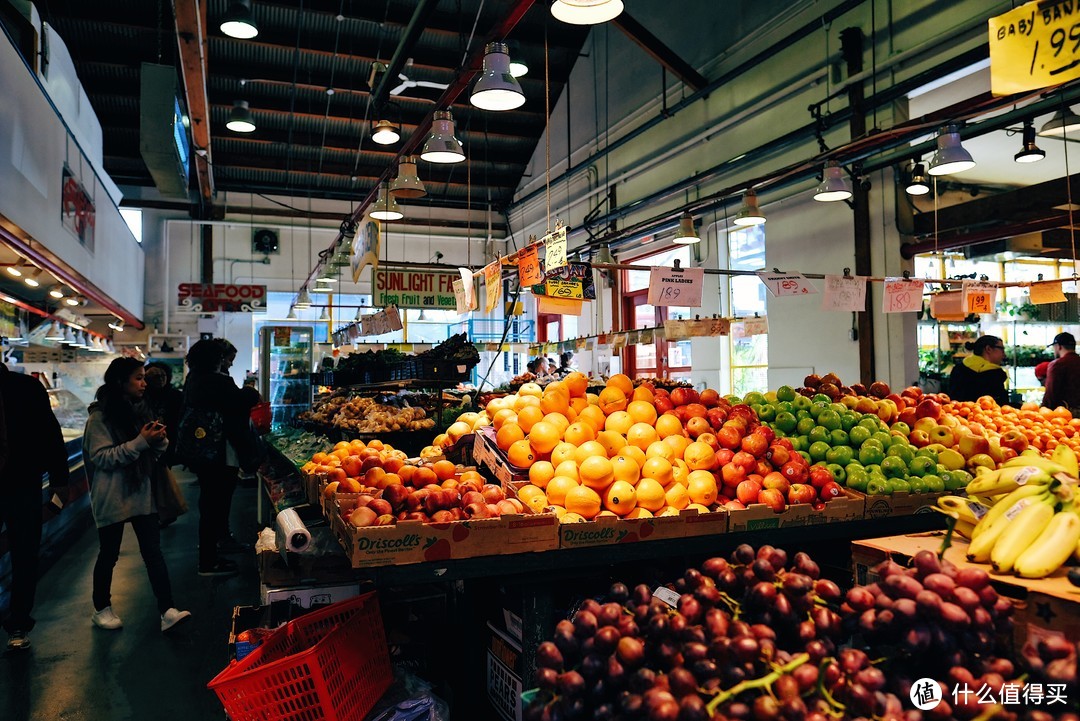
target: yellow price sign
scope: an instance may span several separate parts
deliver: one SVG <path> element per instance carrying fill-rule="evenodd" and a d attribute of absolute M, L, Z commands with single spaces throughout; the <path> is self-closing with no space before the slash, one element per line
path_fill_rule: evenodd
<path fill-rule="evenodd" d="M 994 95 L 1002 96 L 1061 84 L 1080 77 L 1080 3 L 1074 2 L 1047 3 L 1036 0 L 1023 5 L 988 21 L 991 68 L 991 87 Z"/>
<path fill-rule="evenodd" d="M 581 282 L 574 280 L 550 279 L 545 282 L 545 294 L 551 297 L 581 300 L 583 299 L 583 287 Z"/>

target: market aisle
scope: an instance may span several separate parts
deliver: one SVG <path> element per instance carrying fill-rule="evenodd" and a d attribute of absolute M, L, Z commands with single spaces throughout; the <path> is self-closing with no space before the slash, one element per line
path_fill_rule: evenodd
<path fill-rule="evenodd" d="M 0 656 L 0 718 L 9 721 L 75 720 L 79 721 L 182 720 L 223 718 L 221 707 L 205 683 L 227 664 L 227 639 L 232 609 L 234 605 L 258 603 L 258 578 L 253 554 L 232 556 L 241 563 L 241 575 L 227 579 L 202 578 L 196 574 L 197 490 L 192 477 L 181 477 L 181 484 L 193 509 L 161 534 L 178 607 L 190 610 L 194 617 L 167 637 L 160 632 L 159 618 L 133 531 L 127 527 L 113 585 L 114 608 L 125 624 L 119 632 L 108 632 L 92 626 L 91 577 L 97 550 L 96 530 L 89 528 L 39 583 L 31 650 L 26 654 Z M 239 488 L 233 503 L 233 530 L 238 539 L 255 544 L 255 489 Z"/>

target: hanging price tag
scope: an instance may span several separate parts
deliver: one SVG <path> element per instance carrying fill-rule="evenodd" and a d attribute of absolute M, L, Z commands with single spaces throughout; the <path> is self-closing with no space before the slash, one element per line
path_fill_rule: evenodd
<path fill-rule="evenodd" d="M 930 312 L 932 317 L 939 321 L 961 321 L 968 315 L 963 309 L 963 300 L 961 291 L 950 291 L 933 294 L 930 300 Z"/>
<path fill-rule="evenodd" d="M 494 310 L 498 303 L 501 293 L 501 260 L 497 259 L 484 267 L 484 274 L 486 293 L 486 301 L 485 312 L 490 313 Z"/>
<path fill-rule="evenodd" d="M 883 312 L 887 313 L 906 312 L 916 312 L 922 309 L 922 298 L 924 282 L 918 279 L 912 280 L 901 278 L 887 278 L 884 285 Z"/>
<path fill-rule="evenodd" d="M 462 280 L 454 280 L 452 285 L 454 290 L 455 296 L 456 312 L 460 315 L 469 311 L 468 296 L 464 284 Z"/>
<path fill-rule="evenodd" d="M 369 336 L 374 335 L 373 322 L 372 316 L 364 316 L 361 320 L 361 331 L 363 336 Z"/>
<path fill-rule="evenodd" d="M 794 296 L 816 294 L 818 290 L 800 273 L 764 273 L 757 273 L 760 280 L 774 297 Z"/>
<path fill-rule="evenodd" d="M 532 245 L 520 251 L 518 258 L 519 284 L 523 289 L 543 282 L 543 275 L 540 269 L 538 253 L 538 246 Z"/>
<path fill-rule="evenodd" d="M 768 319 L 765 317 L 760 317 L 758 318 L 749 318 L 744 321 L 745 331 L 747 336 L 764 335 L 768 335 Z"/>
<path fill-rule="evenodd" d="M 822 309 L 828 311 L 865 311 L 866 285 L 866 278 L 861 276 L 851 276 L 827 275 L 825 279 L 825 290 L 823 297 Z"/>
<path fill-rule="evenodd" d="M 609 339 L 607 334 L 600 334 L 596 340 L 596 344 L 599 346 L 603 346 L 609 344 Z"/>
<path fill-rule="evenodd" d="M 544 296 L 537 296 L 537 309 L 539 313 L 546 313 L 564 315 L 580 316 L 581 314 L 584 301 L 571 299 L 556 298 Z"/>
<path fill-rule="evenodd" d="M 1030 300 L 1032 304 L 1037 305 L 1062 302 L 1066 300 L 1060 281 L 1050 283 L 1033 283 L 1030 287 Z"/>
<path fill-rule="evenodd" d="M 704 268 L 653 267 L 650 272 L 648 303 L 654 306 L 700 307 L 701 303 L 704 272 Z"/>
<path fill-rule="evenodd" d="M 619 351 L 626 347 L 627 343 L 627 335 L 624 333 L 618 333 L 613 335 L 612 340 L 612 351 Z"/>
<path fill-rule="evenodd" d="M 389 322 L 390 330 L 395 331 L 402 330 L 403 326 L 398 308 L 395 306 L 389 306 L 386 310 L 387 317 Z"/>
<path fill-rule="evenodd" d="M 595 339 L 591 338 L 586 338 L 585 350 L 590 351 L 594 350 L 595 344 Z"/>
<path fill-rule="evenodd" d="M 545 283 L 545 294 L 550 297 L 582 300 L 584 298 L 583 293 L 583 287 L 581 281 L 573 280 L 549 279 Z"/>
<path fill-rule="evenodd" d="M 470 269 L 459 267 L 459 271 L 465 292 L 467 310 L 474 310 L 477 306 L 477 297 L 475 292 L 473 272 Z"/>
<path fill-rule="evenodd" d="M 674 342 L 685 339 L 689 337 L 689 329 L 687 321 L 677 320 L 664 320 L 664 327 L 665 337 L 669 340 Z"/>
<path fill-rule="evenodd" d="M 627 345 L 634 346 L 640 344 L 640 335 L 639 331 L 634 330 L 627 333 Z"/>
<path fill-rule="evenodd" d="M 963 283 L 963 309 L 968 313 L 986 314 L 994 312 L 994 297 L 997 291 L 997 286 L 994 282 L 982 281 L 965 281 Z"/>
<path fill-rule="evenodd" d="M 638 343 L 642 345 L 651 345 L 654 341 L 654 333 L 653 329 L 646 329 L 639 331 Z"/>
<path fill-rule="evenodd" d="M 1077 43 L 1077 19 L 1075 3 L 1041 3 L 1029 2 L 988 20 L 991 88 L 996 97 L 1058 85 L 1080 77 L 1080 50 Z"/>
<path fill-rule="evenodd" d="M 544 237 L 542 241 L 545 245 L 545 267 L 548 272 L 567 265 L 566 248 L 566 228 L 563 227 Z"/>
<path fill-rule="evenodd" d="M 576 352 L 580 352 L 586 350 L 586 339 L 582 338 L 578 338 L 575 343 L 575 348 Z"/>

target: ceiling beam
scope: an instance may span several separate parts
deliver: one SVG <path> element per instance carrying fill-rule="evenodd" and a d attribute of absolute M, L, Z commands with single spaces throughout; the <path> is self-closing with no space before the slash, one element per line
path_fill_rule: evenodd
<path fill-rule="evenodd" d="M 381 75 L 371 99 L 373 107 L 378 111 L 389 98 L 390 90 L 398 83 L 398 77 L 405 65 L 407 59 L 423 32 L 428 20 L 438 4 L 438 0 L 420 0 L 415 9 L 408 25 L 398 44 L 390 61 L 385 70 Z"/>
<path fill-rule="evenodd" d="M 708 85 L 708 80 L 673 50 L 624 10 L 615 18 L 611 22 L 631 40 L 666 69 L 696 91 L 700 90 Z"/>
<path fill-rule="evenodd" d="M 205 212 L 213 205 L 214 187 L 211 164 L 210 123 L 206 84 L 206 30 L 207 0 L 174 0 L 178 49 L 181 63 L 186 103 L 190 120 L 193 142 L 193 158 L 196 170 L 200 204 Z"/>

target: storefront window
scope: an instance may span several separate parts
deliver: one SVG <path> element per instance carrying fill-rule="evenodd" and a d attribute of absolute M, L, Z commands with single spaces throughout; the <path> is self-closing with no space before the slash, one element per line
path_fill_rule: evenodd
<path fill-rule="evenodd" d="M 692 363 L 691 341 L 669 342 L 658 337 L 654 343 L 638 344 L 626 349 L 625 353 L 627 372 L 637 377 L 655 377 L 679 379 L 690 379 Z M 661 328 L 665 320 L 692 318 L 696 309 L 670 306 L 658 307 L 648 304 L 649 271 L 624 271 L 623 299 L 624 323 L 627 329 Z M 677 261 L 683 267 L 691 266 L 691 252 L 688 246 L 678 246 L 662 252 L 630 261 L 635 265 L 659 267 L 673 267 Z"/>
<path fill-rule="evenodd" d="M 759 335 L 730 341 L 731 392 L 741 396 L 750 391 L 765 391 L 768 387 L 768 335 Z M 728 234 L 729 269 L 759 271 L 765 264 L 765 242 L 764 225 L 731 230 Z M 756 276 L 731 276 L 729 281 L 731 314 L 735 317 L 765 316 L 767 312 L 766 288 Z"/>

